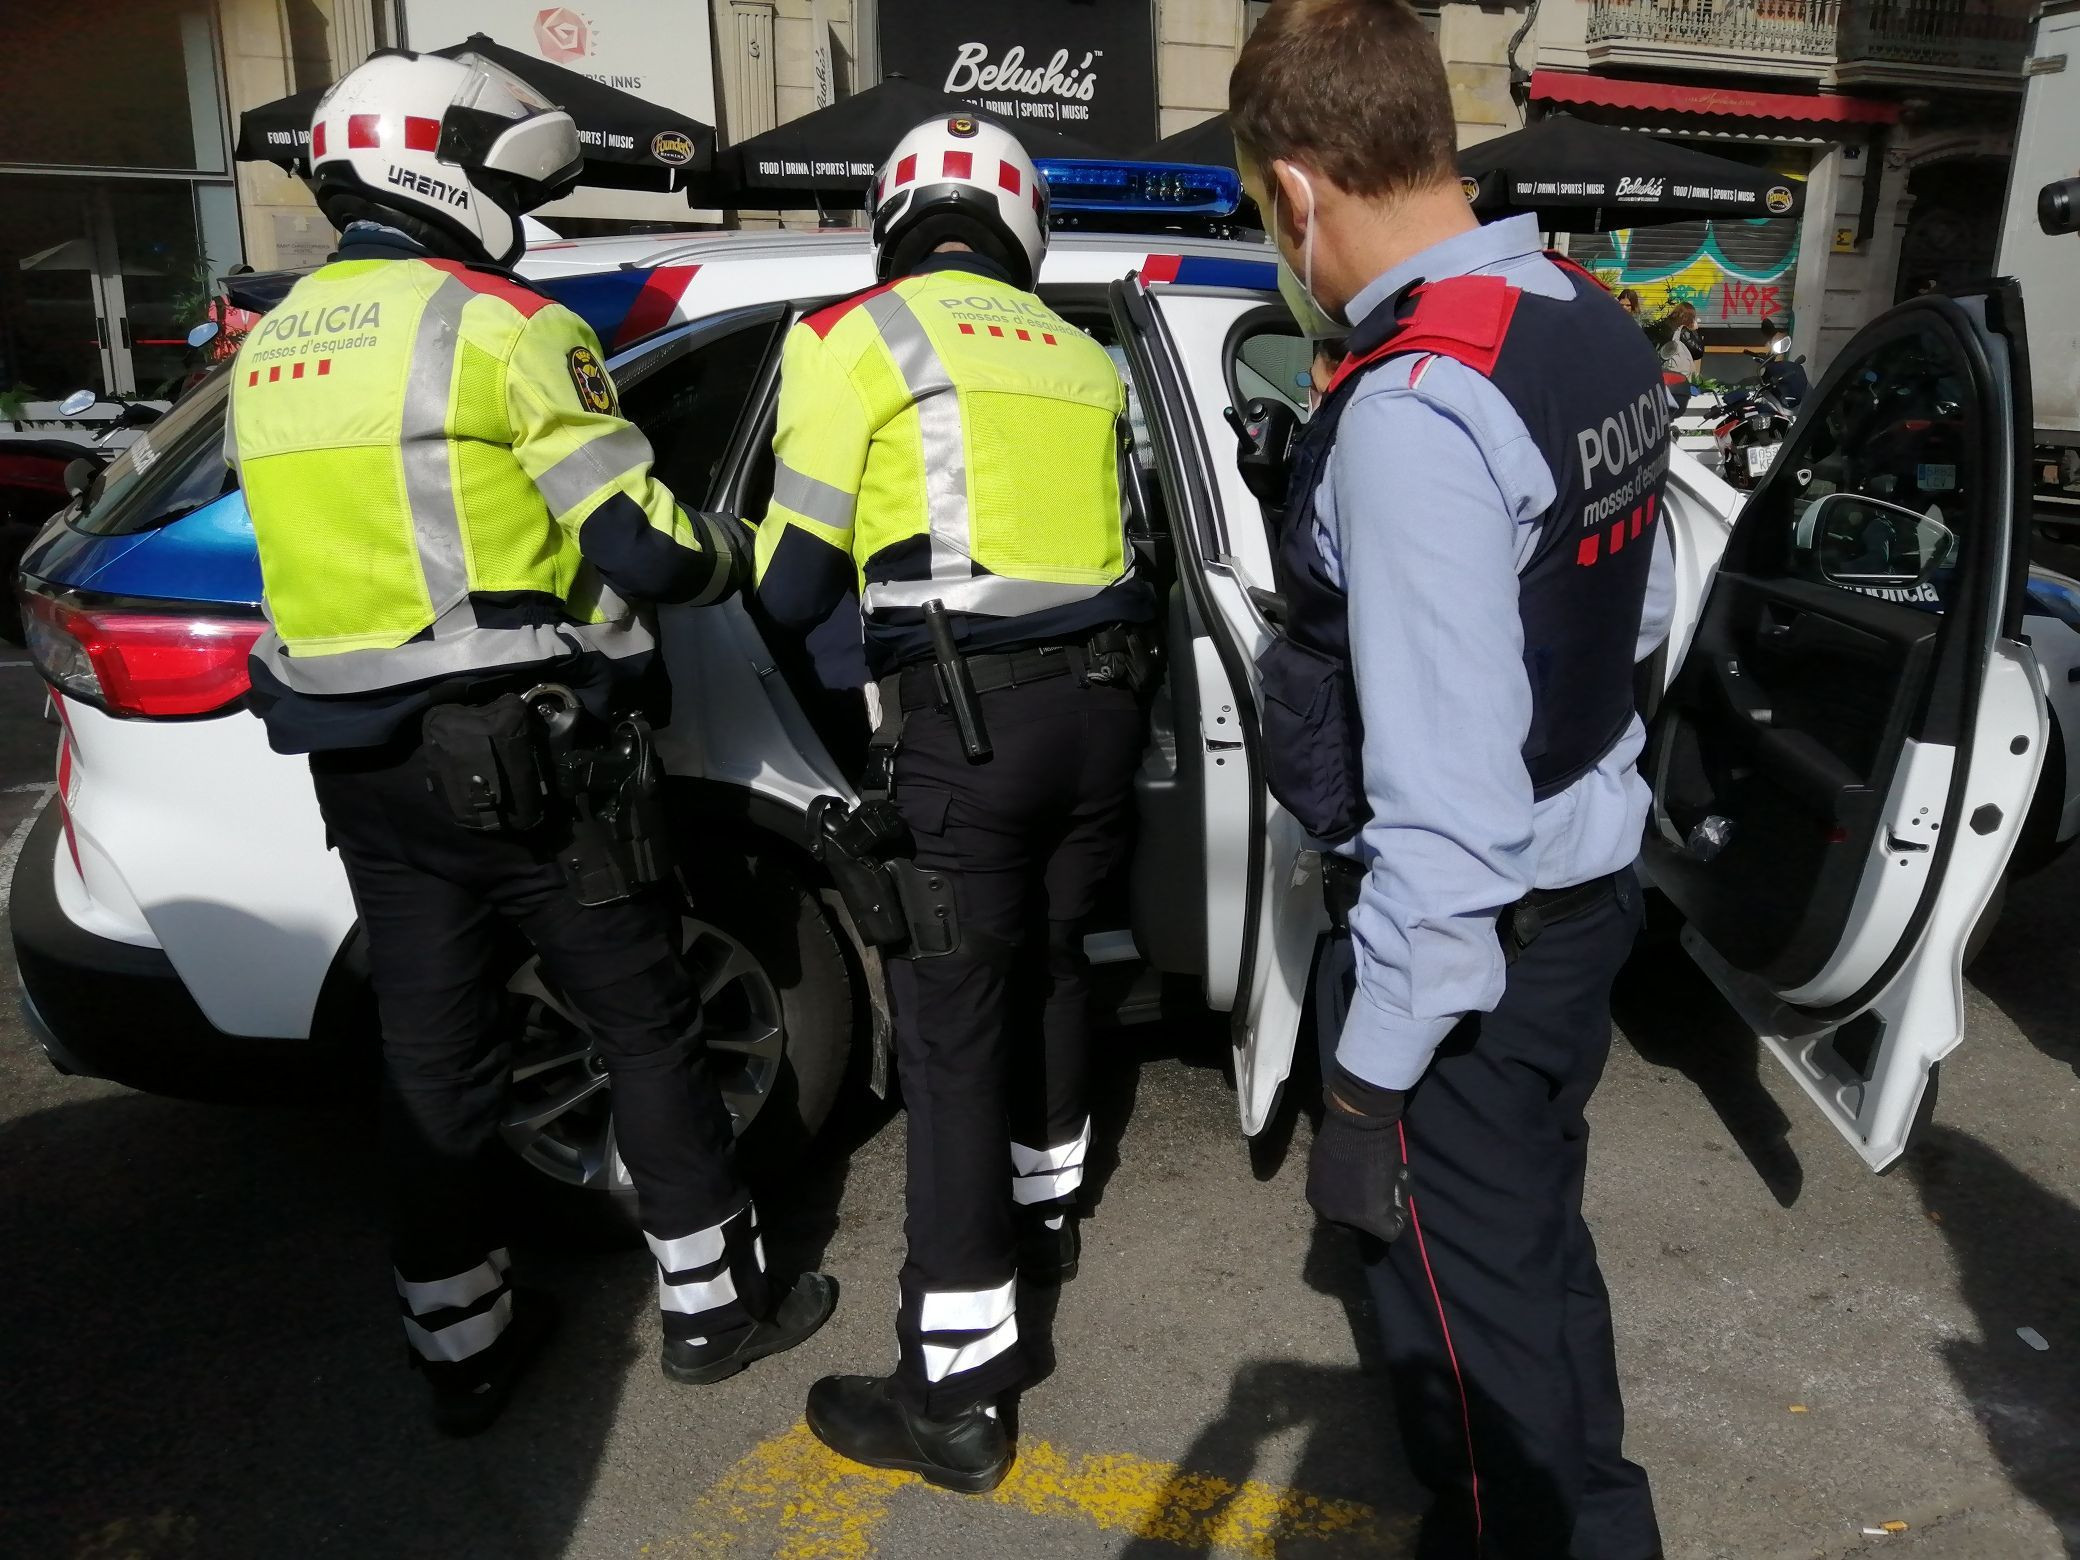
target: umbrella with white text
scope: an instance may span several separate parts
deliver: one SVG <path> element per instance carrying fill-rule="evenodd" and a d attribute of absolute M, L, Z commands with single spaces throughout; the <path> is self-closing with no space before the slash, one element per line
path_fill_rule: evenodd
<path fill-rule="evenodd" d="M 1769 169 L 1719 157 L 1647 135 L 1558 115 L 1460 151 L 1456 162 L 1475 212 L 1484 221 L 1526 212 L 1535 214 L 1546 231 L 1593 232 L 1702 219 L 1797 217 L 1803 207 L 1801 183 Z"/>
<path fill-rule="evenodd" d="M 570 114 L 579 133 L 585 164 L 579 183 L 591 187 L 670 192 L 683 188 L 688 177 L 711 166 L 716 140 L 714 129 L 697 119 L 605 85 L 589 77 L 478 35 L 431 52 L 450 57 L 471 51 L 505 68 Z M 239 161 L 274 163 L 294 175 L 308 175 L 309 125 L 324 89 L 315 87 L 244 111 L 235 155 Z"/>
<path fill-rule="evenodd" d="M 937 116 L 968 116 L 1004 125 L 1034 159 L 1101 159 L 1103 153 L 1054 129 L 1033 123 L 1013 123 L 977 110 L 960 99 L 894 74 L 874 87 L 717 152 L 713 175 L 697 183 L 693 198 L 722 206 L 776 209 L 822 206 L 851 209 L 864 205 L 868 185 L 901 138 L 918 125 Z"/>

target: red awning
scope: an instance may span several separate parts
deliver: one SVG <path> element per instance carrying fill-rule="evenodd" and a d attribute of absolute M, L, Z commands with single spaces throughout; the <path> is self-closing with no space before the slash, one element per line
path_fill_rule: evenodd
<path fill-rule="evenodd" d="M 1813 95 L 1752 91 L 1615 78 L 1541 69 L 1532 72 L 1531 97 L 1547 101 L 1656 112 L 1811 122 L 1873 124 L 1896 122 L 1900 114 L 1897 103 L 1844 95 Z"/>

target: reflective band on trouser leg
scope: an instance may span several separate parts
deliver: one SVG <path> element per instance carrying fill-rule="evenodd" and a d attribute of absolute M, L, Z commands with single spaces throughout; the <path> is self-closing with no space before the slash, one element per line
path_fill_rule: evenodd
<path fill-rule="evenodd" d="M 482 1352 L 496 1342 L 511 1320 L 512 1300 L 507 1281 L 511 1258 L 503 1248 L 461 1273 L 429 1281 L 406 1280 L 401 1273 L 394 1274 L 408 1341 L 421 1359 L 433 1363 L 460 1363 Z"/>
<path fill-rule="evenodd" d="M 962 1291 L 926 1291 L 922 1298 L 920 1317 L 923 1357 L 928 1381 L 934 1385 L 946 1382 L 948 1378 L 988 1363 L 1016 1345 L 1015 1279 L 993 1289 Z"/>
<path fill-rule="evenodd" d="M 765 1256 L 755 1206 L 748 1204 L 720 1223 L 676 1238 L 662 1239 L 646 1231 L 646 1240 L 658 1264 L 659 1304 L 667 1316 L 667 1335 L 695 1344 L 706 1343 L 710 1333 L 726 1333 L 751 1321 L 740 1301 L 736 1270 L 747 1267 L 756 1274 L 765 1272 Z"/>
<path fill-rule="evenodd" d="M 1009 1149 L 1014 1168 L 1013 1195 L 1015 1202 L 1022 1206 L 1048 1202 L 1068 1197 L 1081 1186 L 1091 1135 L 1091 1118 L 1086 1117 L 1079 1135 L 1067 1143 L 1043 1150 L 1012 1142 Z"/>
<path fill-rule="evenodd" d="M 965 443 L 959 402 L 953 382 L 921 322 L 898 292 L 889 292 L 866 305 L 915 404 L 921 436 L 931 548 L 931 580 L 963 583 L 974 574 Z"/>

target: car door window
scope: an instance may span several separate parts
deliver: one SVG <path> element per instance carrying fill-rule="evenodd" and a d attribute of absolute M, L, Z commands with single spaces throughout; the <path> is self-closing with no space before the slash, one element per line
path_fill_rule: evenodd
<path fill-rule="evenodd" d="M 686 507 L 708 507 L 736 431 L 755 398 L 753 392 L 782 324 L 777 316 L 756 318 L 718 335 L 698 329 L 667 340 L 616 368 L 625 415 L 648 435 L 655 455 L 653 472 Z"/>
<path fill-rule="evenodd" d="M 1770 573 L 1940 613 L 1949 603 L 1984 483 L 1982 430 L 1964 366 L 1947 339 L 1930 326 L 1885 340 L 1851 370 L 1802 436 L 1788 479 L 1765 488 L 1753 503 L 1774 508 L 1757 532 L 1764 544 L 1750 560 L 1751 572 Z"/>

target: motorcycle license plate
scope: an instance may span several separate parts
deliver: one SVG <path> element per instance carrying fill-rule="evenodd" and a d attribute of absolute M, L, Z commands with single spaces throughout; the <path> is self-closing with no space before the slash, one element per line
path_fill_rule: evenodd
<path fill-rule="evenodd" d="M 1776 444 L 1751 446 L 1746 452 L 1748 474 L 1758 477 L 1766 473 L 1771 467 L 1780 447 Z"/>

